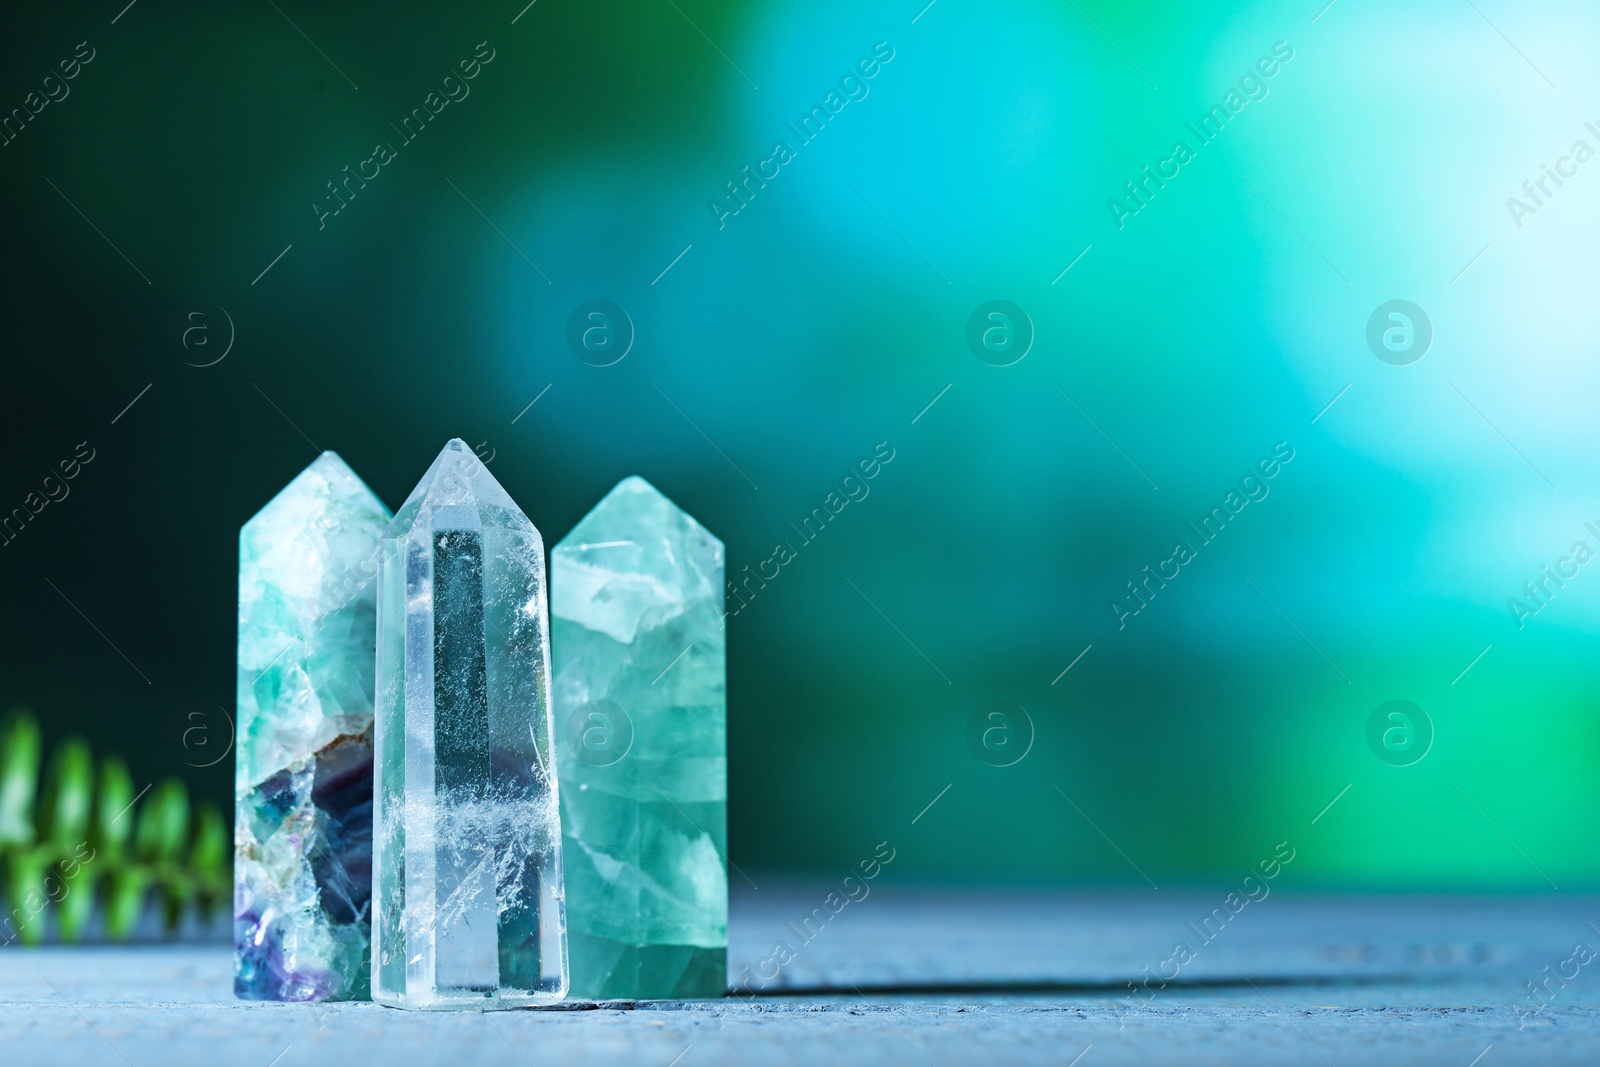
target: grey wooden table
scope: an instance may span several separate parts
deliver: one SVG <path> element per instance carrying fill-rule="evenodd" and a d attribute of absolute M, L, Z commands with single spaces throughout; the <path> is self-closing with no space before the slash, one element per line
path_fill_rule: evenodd
<path fill-rule="evenodd" d="M 217 943 L 0 950 L 0 1042 L 4 1063 L 171 1067 L 476 1064 L 512 1067 L 566 1063 L 644 1065 L 890 1063 L 935 1067 L 975 1062 L 1074 1064 L 1443 1064 L 1484 1067 L 1512 1064 L 1600 1064 L 1600 958 L 1588 963 L 1580 945 L 1600 950 L 1600 900 L 1590 898 L 1297 897 L 1280 892 L 1202 927 L 1220 895 L 1164 891 L 1090 895 L 879 886 L 833 915 L 823 904 L 832 885 L 767 884 L 735 893 L 729 970 L 737 983 L 748 973 L 752 994 L 715 1001 L 567 1005 L 557 1010 L 423 1015 L 358 1004 L 315 1006 L 240 1003 L 231 999 L 229 948 Z M 1148 977 L 1146 993 L 1131 993 L 1126 983 Z"/>

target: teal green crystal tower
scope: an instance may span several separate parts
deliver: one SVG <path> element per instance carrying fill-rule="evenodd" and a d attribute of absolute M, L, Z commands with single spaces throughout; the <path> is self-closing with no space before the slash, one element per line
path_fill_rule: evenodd
<path fill-rule="evenodd" d="M 235 993 L 243 999 L 294 1001 L 365 999 L 368 994 L 372 816 L 375 587 L 381 534 L 390 516 L 385 506 L 335 453 L 324 452 L 241 528 L 239 567 L 235 848 Z"/>
<path fill-rule="evenodd" d="M 559 806 L 549 698 L 549 642 L 544 546 L 539 532 L 463 441 L 455 438 L 446 445 L 384 533 L 377 596 L 376 768 L 374 802 L 372 998 L 391 1006 L 421 1009 L 508 1008 L 559 1001 L 568 987 Z"/>
<path fill-rule="evenodd" d="M 572 995 L 593 998 L 721 997 L 727 989 L 726 750 L 725 556 L 722 542 L 640 477 L 621 481 L 552 552 L 552 610 L 558 750 L 565 849 Z"/>

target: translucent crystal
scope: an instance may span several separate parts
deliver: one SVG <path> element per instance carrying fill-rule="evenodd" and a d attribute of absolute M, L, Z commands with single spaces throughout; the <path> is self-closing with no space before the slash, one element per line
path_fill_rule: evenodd
<path fill-rule="evenodd" d="M 373 1000 L 406 1008 L 497 1008 L 549 1002 L 565 996 L 568 983 L 559 815 L 548 700 L 549 650 L 543 544 L 539 532 L 461 440 L 447 444 L 385 532 L 378 596 L 377 692 L 373 944 Z"/>
<path fill-rule="evenodd" d="M 387 509 L 335 453 L 326 451 L 242 527 L 240 534 L 237 701 L 235 873 L 235 992 L 240 998 L 297 1001 L 359 999 L 368 996 L 373 751 L 372 746 L 376 573 Z"/>
<path fill-rule="evenodd" d="M 552 552 L 552 609 L 557 720 L 573 995 L 594 998 L 655 998 L 717 996 L 725 994 L 727 933 L 724 555 L 722 542 L 643 479 L 633 476 L 619 483 Z"/>

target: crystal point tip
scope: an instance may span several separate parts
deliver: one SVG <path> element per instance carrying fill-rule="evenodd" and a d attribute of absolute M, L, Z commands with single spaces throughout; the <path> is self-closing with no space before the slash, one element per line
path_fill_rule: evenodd
<path fill-rule="evenodd" d="M 443 511 L 446 525 L 475 526 L 482 523 L 487 508 L 495 514 L 497 520 L 525 526 L 538 536 L 538 531 L 488 469 L 486 463 L 460 438 L 452 438 L 445 444 L 385 531 L 385 538 L 400 537 L 420 525 L 436 524 Z"/>

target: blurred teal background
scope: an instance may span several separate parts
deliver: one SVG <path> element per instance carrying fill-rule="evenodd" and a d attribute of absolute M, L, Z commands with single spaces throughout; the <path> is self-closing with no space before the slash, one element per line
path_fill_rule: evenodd
<path fill-rule="evenodd" d="M 1506 203 L 1583 141 L 1600 150 L 1600 15 L 1582 3 L 1113 3 L 815 2 L 177 3 L 110 1 L 0 15 L 0 109 L 20 108 L 82 40 L 93 50 L 63 98 L 14 123 L 0 152 L 5 387 L 0 512 L 19 506 L 85 440 L 95 457 L 0 550 L 0 700 L 34 705 L 52 739 L 73 731 L 126 754 L 142 781 L 173 770 L 225 801 L 232 688 L 237 528 L 323 448 L 334 448 L 394 507 L 449 436 L 473 443 L 553 546 L 618 479 L 642 474 L 726 541 L 732 575 L 791 543 L 797 555 L 730 620 L 730 850 L 740 867 L 840 871 L 892 841 L 897 877 L 1159 886 L 1231 879 L 1288 840 L 1298 886 L 1542 890 L 1600 885 L 1600 567 L 1582 567 L 1521 625 L 1506 604 L 1600 526 L 1597 332 L 1600 161 L 1581 165 L 1517 224 Z M 1367 346 L 1368 317 L 1393 298 L 1414 301 L 1432 321 L 1432 345 L 1418 362 L 1393 366 Z M 599 298 L 625 309 L 635 340 L 614 366 L 581 360 L 566 340 L 573 310 Z M 1020 306 L 1034 335 L 1024 359 L 997 367 L 968 347 L 968 317 L 992 299 Z M 1406 767 L 1368 747 L 1368 717 L 1388 700 L 1412 701 L 1431 721 L 1432 746 Z M 1294 455 L 1209 546 L 1190 530 L 1282 441 Z M 1188 129 L 1281 42 L 1293 53 L 1209 145 Z M 792 529 L 883 442 L 894 457 L 809 545 Z M 482 41 L 494 57 L 410 144 L 395 129 Z M 1107 203 L 1181 139 L 1195 154 L 1121 229 Z M 808 144 L 791 131 L 874 47 L 893 54 Z M 1112 603 L 1183 540 L 1197 556 L 1120 629 Z M 794 157 L 721 226 L 712 203 L 783 140 Z M 333 217 L 329 186 L 384 141 L 396 156 Z M 971 725 L 996 700 L 1025 712 Z"/>

